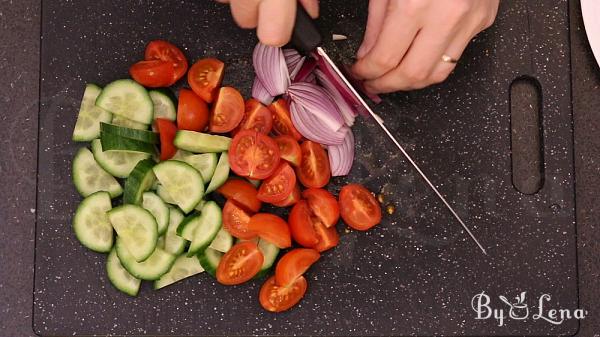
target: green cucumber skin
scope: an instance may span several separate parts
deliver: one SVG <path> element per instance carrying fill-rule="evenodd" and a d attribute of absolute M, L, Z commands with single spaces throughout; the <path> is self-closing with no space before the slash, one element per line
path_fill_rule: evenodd
<path fill-rule="evenodd" d="M 100 129 L 102 133 L 112 134 L 116 136 L 135 140 L 140 141 L 145 143 L 158 144 L 159 142 L 159 137 L 157 133 L 149 131 L 130 128 L 115 125 L 101 122 L 100 125 Z"/>
<path fill-rule="evenodd" d="M 107 258 L 106 265 L 106 269 L 108 278 L 111 284 L 118 290 L 128 295 L 133 297 L 137 296 L 141 284 L 141 280 L 136 278 L 132 275 L 124 268 L 119 259 L 116 252 L 116 248 L 113 248 Z M 136 280 L 137 280 L 136 284 L 133 288 L 125 287 L 128 285 L 122 284 L 121 280 L 122 276 L 116 274 L 119 273 L 127 273 L 127 275 Z"/>
<path fill-rule="evenodd" d="M 132 139 L 122 137 L 109 133 L 104 132 L 100 131 L 100 136 L 102 147 L 104 151 L 116 150 L 151 154 L 151 155 L 156 153 L 156 149 L 153 144 L 147 143 Z"/>
<path fill-rule="evenodd" d="M 149 190 L 155 180 L 154 174 L 152 169 L 156 163 L 151 159 L 147 159 L 139 162 L 138 163 L 127 179 L 125 183 L 123 201 L 126 204 L 131 204 L 140 205 L 142 201 L 143 192 Z M 150 180 L 149 186 L 143 186 L 145 180 Z"/>
<path fill-rule="evenodd" d="M 100 139 L 94 139 L 91 143 L 92 152 L 96 161 L 102 168 L 113 176 L 119 178 L 127 178 L 137 163 L 142 160 L 149 158 L 150 154 L 123 152 L 121 154 L 121 158 L 124 162 L 117 166 L 103 151 Z M 118 150 L 113 152 L 119 152 Z"/>
<path fill-rule="evenodd" d="M 231 138 L 222 136 L 214 135 L 192 131 L 184 130 L 178 130 L 174 140 L 174 145 L 179 149 L 195 153 L 202 153 L 223 152 L 228 150 L 231 142 Z"/>
<path fill-rule="evenodd" d="M 210 193 L 216 190 L 224 184 L 227 180 L 229 176 L 230 171 L 229 158 L 227 152 L 223 152 L 220 157 L 213 175 L 211 180 L 207 188 L 205 193 Z"/>
<path fill-rule="evenodd" d="M 201 265 L 208 274 L 215 278 L 216 278 L 216 272 L 220 261 L 224 253 L 219 252 L 208 247 L 207 249 L 200 253 L 196 255 Z"/>
<path fill-rule="evenodd" d="M 194 228 L 198 226 L 198 222 L 200 218 L 200 213 L 192 213 L 184 218 L 184 219 L 178 226 L 176 231 L 179 236 L 189 241 L 192 241 L 187 238 L 193 238 Z"/>
<path fill-rule="evenodd" d="M 176 256 L 167 253 L 158 248 L 153 252 L 147 260 L 140 262 L 136 262 L 135 259 L 130 259 L 129 253 L 118 238 L 115 247 L 116 251 L 120 261 L 124 268 L 132 275 L 137 278 L 144 280 L 151 281 L 158 280 L 162 276 L 168 272 L 175 262 Z M 159 269 L 159 272 L 155 273 L 149 273 L 147 269 L 139 266 L 149 259 L 151 259 L 153 254 L 158 253 L 159 250 L 166 255 L 170 255 L 168 260 L 166 264 Z"/>
<path fill-rule="evenodd" d="M 195 229 L 194 233 L 194 237 L 190 245 L 187 256 L 189 257 L 202 252 L 208 248 L 222 227 L 222 211 L 218 205 L 213 201 L 208 201 L 204 207 L 200 216 L 198 228 Z M 213 216 L 215 218 L 208 218 Z"/>
<path fill-rule="evenodd" d="M 113 217 L 117 216 L 121 213 L 126 212 L 130 214 L 133 213 L 137 216 L 138 220 L 142 217 L 146 217 L 149 223 L 143 223 L 151 226 L 144 228 L 145 230 L 149 229 L 149 238 L 148 245 L 144 251 L 142 256 L 135 257 L 134 253 L 130 253 L 136 262 L 143 262 L 151 256 L 156 248 L 158 240 L 158 225 L 153 215 L 149 211 L 138 205 L 129 205 L 125 204 L 114 208 L 107 212 L 110 221 L 117 234 L 117 241 L 121 241 L 126 248 L 123 235 L 120 240 L 119 232 L 117 229 L 117 224 Z"/>

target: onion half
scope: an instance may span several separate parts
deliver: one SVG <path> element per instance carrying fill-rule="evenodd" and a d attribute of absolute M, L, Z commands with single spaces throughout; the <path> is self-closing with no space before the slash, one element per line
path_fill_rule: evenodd
<path fill-rule="evenodd" d="M 257 76 L 269 94 L 273 97 L 275 97 L 285 93 L 290 84 L 290 78 L 288 69 L 282 49 L 258 43 L 255 48 L 253 54 L 253 65 Z"/>

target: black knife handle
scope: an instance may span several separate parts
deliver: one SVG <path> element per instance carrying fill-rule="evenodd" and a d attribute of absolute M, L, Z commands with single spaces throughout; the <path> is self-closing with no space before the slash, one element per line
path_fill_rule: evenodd
<path fill-rule="evenodd" d="M 313 51 L 316 47 L 320 45 L 322 41 L 322 37 L 314 21 L 305 10 L 300 3 L 298 3 L 296 17 L 291 42 L 294 47 L 304 54 L 308 54 Z"/>

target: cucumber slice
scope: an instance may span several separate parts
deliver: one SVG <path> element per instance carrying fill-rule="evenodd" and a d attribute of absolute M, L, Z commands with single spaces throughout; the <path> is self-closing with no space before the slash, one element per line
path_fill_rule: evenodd
<path fill-rule="evenodd" d="M 154 173 L 161 185 L 165 187 L 169 195 L 173 198 L 184 213 L 190 213 L 200 201 L 204 195 L 204 182 L 201 175 L 198 171 L 188 164 L 177 160 L 169 160 L 158 163 L 153 169 Z"/>
<path fill-rule="evenodd" d="M 206 154 L 201 154 L 186 156 L 181 160 L 189 164 L 201 173 L 203 179 L 205 183 L 211 181 L 214 173 L 217 166 L 218 158 L 216 153 L 204 153 Z"/>
<path fill-rule="evenodd" d="M 195 153 L 205 153 L 222 152 L 227 151 L 231 142 L 231 138 L 222 136 L 214 135 L 191 131 L 183 130 L 178 130 L 174 140 L 174 144 L 177 148 Z"/>
<path fill-rule="evenodd" d="M 157 133 L 145 130 L 141 130 L 133 128 L 124 127 L 111 124 L 104 123 L 100 123 L 100 128 L 102 133 L 112 134 L 118 136 L 125 138 L 132 139 L 146 143 L 157 144 L 159 143 L 159 137 Z"/>
<path fill-rule="evenodd" d="M 218 232 L 216 236 L 209 246 L 209 248 L 225 253 L 226 252 L 232 247 L 233 243 L 233 238 L 229 232 L 228 232 L 223 228 L 221 228 Z"/>
<path fill-rule="evenodd" d="M 141 283 L 140 279 L 136 278 L 132 275 L 124 268 L 119 259 L 115 249 L 112 249 L 109 254 L 107 260 L 106 267 L 108 278 L 115 288 L 126 294 L 131 296 L 135 296 L 138 294 Z"/>
<path fill-rule="evenodd" d="M 137 153 L 154 154 L 156 151 L 155 146 L 152 144 L 132 139 L 122 137 L 109 133 L 101 132 L 100 136 L 102 147 L 104 151 L 108 151 L 115 150 L 126 152 Z"/>
<path fill-rule="evenodd" d="M 216 277 L 216 271 L 220 262 L 222 257 L 223 257 L 224 253 L 218 251 L 211 248 L 207 248 L 203 252 L 198 254 L 198 259 L 201 265 L 206 272 L 211 276 Z"/>
<path fill-rule="evenodd" d="M 258 243 L 258 248 L 262 253 L 264 258 L 263 263 L 259 272 L 254 278 L 260 278 L 268 274 L 274 263 L 280 251 L 278 247 L 271 243 L 265 240 L 260 239 Z"/>
<path fill-rule="evenodd" d="M 112 199 L 123 193 L 123 190 L 118 181 L 102 168 L 95 160 L 91 151 L 84 147 L 79 149 L 73 160 L 72 169 L 73 182 L 78 192 L 84 197 L 86 197 L 98 191 L 108 191 Z"/>
<path fill-rule="evenodd" d="M 200 223 L 200 213 L 193 213 L 184 218 L 177 228 L 176 232 L 178 236 L 188 241 L 192 241 L 194 237 L 194 233 L 196 229 Z"/>
<path fill-rule="evenodd" d="M 220 187 L 225 183 L 229 176 L 230 171 L 230 167 L 228 157 L 228 152 L 223 152 L 220 157 L 213 176 L 210 183 L 206 189 L 206 194 L 214 191 Z"/>
<path fill-rule="evenodd" d="M 84 92 L 72 137 L 72 141 L 91 141 L 91 140 L 99 137 L 100 131 L 100 122 L 109 122 L 112 118 L 112 114 L 109 112 L 95 105 L 95 102 L 102 89 L 98 86 L 94 84 L 87 84 Z"/>
<path fill-rule="evenodd" d="M 139 162 L 135 167 L 125 182 L 123 201 L 126 204 L 131 204 L 140 205 L 142 202 L 143 193 L 151 188 L 156 179 L 152 169 L 156 163 L 150 159 L 146 159 Z"/>
<path fill-rule="evenodd" d="M 96 105 L 112 113 L 143 124 L 151 124 L 153 117 L 153 103 L 148 93 L 145 88 L 136 82 L 130 79 L 121 79 L 110 83 L 101 92 L 96 101 Z"/>
<path fill-rule="evenodd" d="M 171 269 L 158 280 L 154 282 L 154 289 L 159 289 L 191 276 L 198 274 L 204 271 L 197 257 L 188 257 L 184 255 L 180 255 L 175 261 Z"/>
<path fill-rule="evenodd" d="M 168 194 L 168 192 L 165 187 L 160 184 L 159 183 L 156 187 L 156 194 L 165 202 L 172 205 L 176 205 L 176 201 Z"/>
<path fill-rule="evenodd" d="M 111 122 L 112 125 L 120 126 L 139 130 L 146 130 L 148 129 L 148 125 L 127 119 L 118 115 L 113 115 Z"/>
<path fill-rule="evenodd" d="M 199 220 L 199 225 L 194 231 L 193 239 L 188 250 L 188 256 L 192 256 L 206 249 L 215 238 L 222 225 L 222 215 L 220 207 L 213 201 L 207 201 L 202 210 Z"/>
<path fill-rule="evenodd" d="M 108 192 L 103 191 L 99 191 L 88 196 L 80 203 L 73 218 L 73 228 L 77 238 L 83 246 L 93 251 L 102 253 L 109 252 L 113 245 L 113 229 L 106 213 L 112 208 L 110 196 Z"/>
<path fill-rule="evenodd" d="M 149 95 L 153 103 L 154 112 L 153 119 L 162 118 L 174 121 L 176 120 L 176 99 L 173 94 L 169 89 L 159 89 L 155 90 L 150 90 Z"/>
<path fill-rule="evenodd" d="M 142 207 L 149 211 L 154 217 L 157 223 L 158 236 L 165 234 L 167 230 L 169 223 L 169 215 L 170 211 L 169 208 L 163 200 L 158 196 L 154 193 L 150 192 L 144 192 L 142 198 Z"/>
<path fill-rule="evenodd" d="M 116 251 L 120 261 L 124 268 L 132 275 L 143 280 L 156 280 L 169 271 L 175 261 L 176 256 L 166 252 L 160 248 L 156 248 L 148 258 L 142 262 L 138 262 L 130 250 L 125 245 L 122 238 L 118 237 L 115 246 Z"/>
<path fill-rule="evenodd" d="M 195 210 L 200 211 L 201 211 L 205 204 L 206 204 L 206 200 L 204 199 L 203 199 L 196 205 Z"/>
<path fill-rule="evenodd" d="M 172 158 L 173 159 L 181 160 L 182 159 L 185 157 L 192 155 L 193 155 L 193 153 L 186 151 L 178 149 Z"/>
<path fill-rule="evenodd" d="M 92 152 L 96 161 L 102 168 L 115 177 L 124 178 L 128 177 L 139 161 L 150 158 L 150 155 L 145 153 L 135 153 L 120 151 L 103 151 L 101 141 L 98 139 L 94 139 L 91 143 Z"/>
<path fill-rule="evenodd" d="M 146 260 L 155 250 L 158 236 L 157 226 L 157 222 L 150 212 L 140 206 L 132 205 L 123 205 L 113 209 L 108 212 L 108 217 L 118 236 L 118 240 L 125 246 L 132 257 L 138 262 Z M 121 258 L 121 262 L 125 263 Z"/>
<path fill-rule="evenodd" d="M 180 255 L 185 249 L 186 244 L 186 240 L 181 237 L 177 235 L 177 229 L 179 225 L 184 219 L 184 215 L 177 208 L 173 207 L 169 207 L 169 223 L 167 231 L 163 237 L 161 237 L 160 242 L 158 246 L 163 249 L 167 252 L 174 255 Z"/>

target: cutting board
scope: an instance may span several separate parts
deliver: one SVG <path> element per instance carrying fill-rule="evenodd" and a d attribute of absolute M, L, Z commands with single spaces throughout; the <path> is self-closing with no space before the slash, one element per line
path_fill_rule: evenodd
<path fill-rule="evenodd" d="M 227 65 L 225 83 L 239 88 L 248 98 L 252 79 L 251 52 L 257 40 L 252 32 L 235 27 L 227 8 L 212 1 L 44 1 L 42 18 L 41 87 L 33 329 L 40 335 L 289 335 L 464 335 L 475 336 L 510 335 L 573 335 L 579 327 L 576 319 L 557 324 L 534 318 L 542 294 L 550 295 L 543 309 L 574 309 L 578 306 L 572 131 L 567 1 L 539 2 L 503 1 L 496 24 L 470 44 L 454 73 L 445 83 L 422 90 L 388 95 L 375 109 L 471 228 L 490 254 L 484 256 L 416 173 L 369 118 L 361 118 L 353 129 L 357 140 L 355 164 L 349 177 L 333 179 L 329 189 L 336 193 L 347 182 L 358 182 L 386 195 L 386 203 L 395 204 L 396 211 L 370 232 L 347 232 L 339 225 L 342 236 L 338 248 L 326 253 L 308 274 L 308 293 L 299 305 L 288 312 L 275 315 L 262 310 L 257 300 L 261 280 L 235 287 L 220 286 L 205 273 L 156 292 L 146 283 L 136 299 L 117 292 L 108 282 L 105 271 L 106 256 L 88 251 L 78 243 L 71 229 L 71 217 L 80 199 L 71 182 L 71 159 L 80 145 L 69 141 L 85 82 L 106 83 L 127 76 L 128 66 L 142 57 L 145 44 L 152 39 L 168 39 L 183 48 L 190 61 L 209 56 L 220 57 Z M 511 143 L 511 82 L 524 76 L 533 80 L 540 96 L 541 189 L 533 194 L 524 194 L 514 187 Z M 326 33 L 346 34 L 350 39 L 324 45 L 336 61 L 349 62 L 360 42 L 366 16 L 366 1 L 324 1 L 320 24 Z M 490 308 L 504 309 L 505 320 L 477 319 L 474 296 L 483 292 L 490 297 Z M 523 291 L 530 314 L 526 320 L 510 319 L 507 305 L 498 298 L 505 295 L 511 303 Z M 522 314 L 523 307 L 516 306 L 515 315 Z"/>

